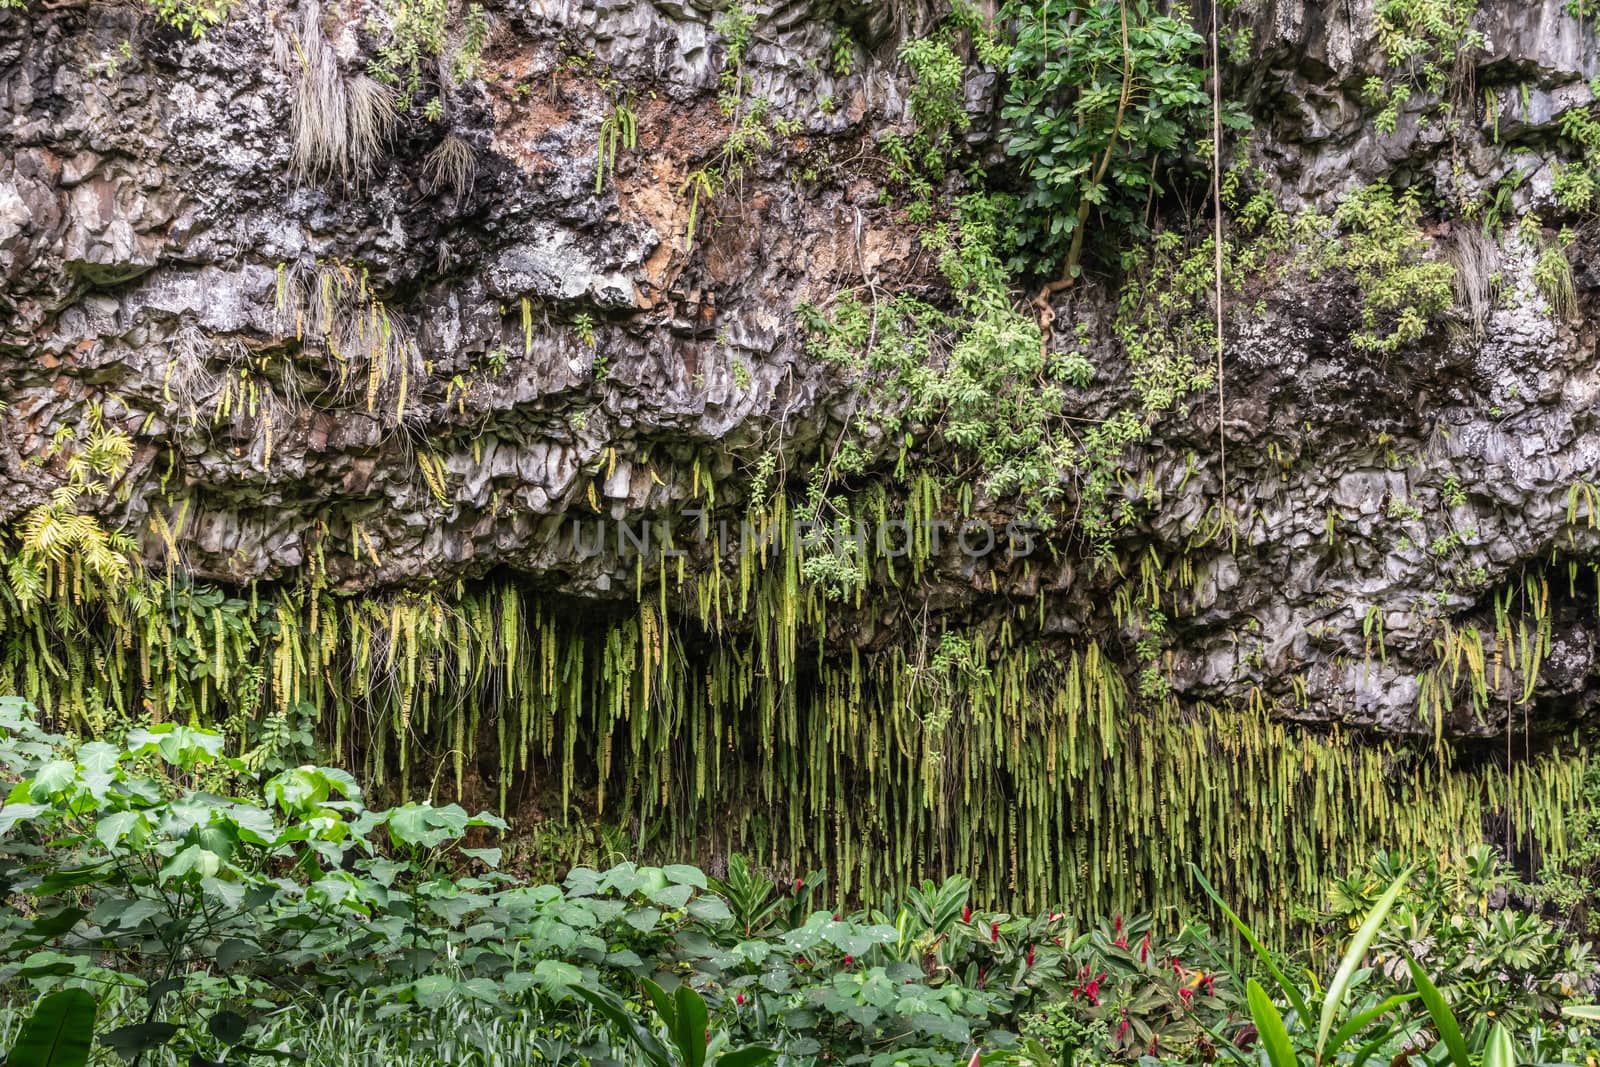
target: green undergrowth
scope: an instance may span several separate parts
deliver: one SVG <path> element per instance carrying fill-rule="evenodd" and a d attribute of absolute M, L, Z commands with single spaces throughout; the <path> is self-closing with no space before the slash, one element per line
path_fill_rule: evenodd
<path fill-rule="evenodd" d="M 1055 1065 L 1066 1059 L 1191 1063 L 1244 1054 L 1250 1035 L 1233 1024 L 1247 1012 L 1261 1021 L 1260 981 L 1294 990 L 1284 972 L 1309 979 L 1307 998 L 1345 954 L 1326 990 L 1324 1018 L 1346 1011 L 1335 1048 L 1360 1031 L 1368 1047 L 1394 1052 L 1415 1043 L 1438 1005 L 1415 1002 L 1437 988 L 1464 1022 L 1458 1044 L 1484 1047 L 1490 1021 L 1513 1028 L 1527 1049 L 1556 1059 L 1594 1044 L 1588 1028 L 1565 1021 L 1598 969 L 1587 946 L 1562 945 L 1551 922 L 1504 904 L 1520 887 L 1489 848 L 1379 855 L 1300 899 L 1326 932 L 1296 951 L 1268 950 L 1192 867 L 1204 906 L 1081 917 L 1061 911 L 997 911 L 975 901 L 967 878 L 927 879 L 853 908 L 830 873 L 783 874 L 737 853 L 720 856 L 716 875 L 687 864 L 575 867 L 558 883 L 530 883 L 504 872 L 495 816 L 420 802 L 373 809 L 350 773 L 308 764 L 263 776 L 225 753 L 221 734 L 168 723 L 129 732 L 121 743 L 79 742 L 42 731 L 34 708 L 0 697 L 0 772 L 9 784 L 0 815 L 0 1035 L 11 1064 L 304 1062 L 315 1064 L 557 1063 L 675 1067 L 821 1063 Z M 1302 1009 L 1285 1041 L 1311 1043 L 1310 1016 Z M 1221 932 L 1237 928 L 1255 959 Z"/>

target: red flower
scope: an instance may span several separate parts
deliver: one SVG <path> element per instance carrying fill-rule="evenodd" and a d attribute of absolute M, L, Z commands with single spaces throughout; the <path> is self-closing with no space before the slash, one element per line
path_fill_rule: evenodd
<path fill-rule="evenodd" d="M 1147 1053 L 1148 1056 L 1156 1056 L 1158 1038 L 1153 1034 Z"/>
<path fill-rule="evenodd" d="M 986 979 L 986 969 L 980 966 L 979 971 L 979 975 L 977 985 L 980 989 L 984 987 Z"/>
<path fill-rule="evenodd" d="M 1026 965 L 1031 968 L 1033 966 L 1035 958 L 1035 945 L 1030 944 L 1026 956 Z"/>
<path fill-rule="evenodd" d="M 802 878 L 795 878 L 794 891 L 796 893 L 800 892 L 804 884 Z"/>
<path fill-rule="evenodd" d="M 972 910 L 970 904 L 963 907 L 962 918 L 962 922 L 965 924 L 969 924 L 971 920 Z"/>
<path fill-rule="evenodd" d="M 834 913 L 832 917 L 834 921 L 840 921 L 841 917 L 840 913 Z"/>
<path fill-rule="evenodd" d="M 1114 918 L 1114 932 L 1120 934 L 1122 930 L 1122 916 L 1118 913 Z"/>
<path fill-rule="evenodd" d="M 1118 938 L 1113 942 L 1114 946 L 1124 949 L 1127 949 L 1129 946 L 1126 938 Z"/>
<path fill-rule="evenodd" d="M 1171 963 L 1174 975 L 1177 975 L 1181 976 L 1182 972 L 1181 963 L 1177 957 L 1173 957 Z"/>
<path fill-rule="evenodd" d="M 999 922 L 991 922 L 990 927 L 990 937 L 991 943 L 997 942 L 998 938 L 999 926 Z"/>
<path fill-rule="evenodd" d="M 1130 1027 L 1129 1022 L 1125 1017 L 1121 1022 L 1117 1031 L 1115 1040 L 1120 1043 L 1126 1035 Z"/>
<path fill-rule="evenodd" d="M 736 999 L 736 1005 L 743 1006 L 746 1000 L 745 996 L 742 992 L 737 994 Z"/>
<path fill-rule="evenodd" d="M 1142 964 L 1148 960 L 1151 937 L 1147 931 L 1142 940 L 1139 957 Z"/>
<path fill-rule="evenodd" d="M 852 955 L 848 954 L 844 956 L 843 965 L 847 968 L 851 967 L 855 961 Z"/>
<path fill-rule="evenodd" d="M 1186 987 L 1180 988 L 1179 993 L 1183 1006 L 1187 1009 L 1192 1007 L 1192 999 L 1194 995 L 1194 990 Z"/>
<path fill-rule="evenodd" d="M 1202 977 L 1202 981 L 1205 987 L 1207 997 L 1215 997 L 1214 986 L 1214 975 L 1207 974 Z"/>

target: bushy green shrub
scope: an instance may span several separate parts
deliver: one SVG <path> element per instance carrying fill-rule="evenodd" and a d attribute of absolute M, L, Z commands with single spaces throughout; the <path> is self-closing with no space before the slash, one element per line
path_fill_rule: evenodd
<path fill-rule="evenodd" d="M 1182 4 L 1165 11 L 1146 0 L 1049 0 L 1009 5 L 1005 14 L 1017 23 L 1016 39 L 1007 64 L 1008 86 L 1002 110 L 1005 151 L 1018 162 L 1024 184 L 1016 216 L 1016 266 L 1036 274 L 1076 277 L 1091 216 L 1098 212 L 1100 226 L 1120 232 L 1141 229 L 1144 205 L 1199 130 L 1210 130 L 1212 101 L 1203 89 L 1203 72 L 1197 64 L 1202 43 Z M 1231 107 L 1221 118 L 1231 126 L 1248 126 L 1247 120 Z"/>
<path fill-rule="evenodd" d="M 1459 869 L 1443 875 L 1433 866 L 1395 868 L 1392 858 L 1380 855 L 1370 872 L 1362 872 L 1334 889 L 1335 908 L 1347 916 L 1352 933 L 1333 976 L 1324 987 L 1288 977 L 1251 931 L 1206 884 L 1206 889 L 1245 938 L 1272 979 L 1272 991 L 1252 977 L 1247 982 L 1249 1008 L 1266 1062 L 1272 1067 L 1348 1062 L 1358 1066 L 1372 1060 L 1406 1058 L 1432 1046 L 1427 1059 L 1455 1067 L 1513 1067 L 1524 1060 L 1571 1060 L 1574 1047 L 1593 1042 L 1584 1025 L 1546 1027 L 1478 1003 L 1449 994 L 1451 973 L 1418 962 L 1429 937 L 1450 938 L 1456 920 L 1442 924 L 1432 915 L 1397 932 L 1390 916 L 1409 907 L 1401 902 L 1477 894 L 1484 908 L 1501 877 L 1493 851 L 1486 847 L 1471 854 Z M 1563 1015 L 1585 1020 L 1600 1019 L 1600 1007 L 1568 1004 L 1559 1007 Z M 1379 941 L 1398 937 L 1398 947 L 1387 967 Z M 1556 1008 L 1533 997 L 1536 1011 Z M 1522 987 L 1509 983 L 1513 1002 Z M 1489 979 L 1508 983 L 1504 974 Z M 1369 965 L 1369 954 L 1381 965 Z"/>
<path fill-rule="evenodd" d="M 1498 1019 L 1524 1030 L 1543 1016 L 1553 1015 L 1564 1000 L 1591 988 L 1600 977 L 1600 967 L 1589 945 L 1568 941 L 1558 926 L 1536 914 L 1510 906 L 1529 892 L 1491 846 L 1481 845 L 1459 857 L 1443 860 L 1432 857 L 1413 866 L 1386 925 L 1374 942 L 1373 963 L 1403 988 L 1409 985 L 1408 958 L 1424 966 L 1456 1010 Z M 1330 888 L 1326 929 L 1342 930 L 1371 907 L 1380 888 L 1397 880 L 1403 865 L 1392 853 L 1379 853 L 1367 867 L 1335 882 Z"/>
<path fill-rule="evenodd" d="M 234 0 L 144 0 L 159 21 L 197 37 L 201 36 L 208 30 L 225 20 L 231 11 Z M 24 9 L 29 0 L 0 0 L 0 9 Z"/>
<path fill-rule="evenodd" d="M 1448 263 L 1428 258 L 1429 241 L 1422 232 L 1420 192 L 1413 187 L 1397 195 L 1385 181 L 1355 191 L 1341 201 L 1334 216 L 1343 233 L 1342 264 L 1353 272 L 1362 298 L 1362 326 L 1351 339 L 1358 349 L 1379 354 L 1389 353 L 1423 338 L 1432 318 L 1453 305 L 1453 269 Z"/>

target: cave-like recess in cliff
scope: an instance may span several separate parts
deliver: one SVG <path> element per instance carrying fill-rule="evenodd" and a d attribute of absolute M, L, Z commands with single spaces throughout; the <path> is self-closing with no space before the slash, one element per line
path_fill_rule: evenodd
<path fill-rule="evenodd" d="M 1380 847 L 1449 852 L 1473 826 L 1539 855 L 1564 849 L 1562 814 L 1577 795 L 1583 759 L 1549 751 L 1505 765 L 1480 757 L 1458 763 L 1450 750 L 1276 722 L 1262 704 L 1220 707 L 1141 699 L 1097 641 L 1043 641 L 1029 631 L 1030 603 L 970 649 L 972 667 L 931 662 L 902 641 L 873 652 L 837 640 L 842 607 L 803 582 L 789 523 L 774 522 L 765 541 L 728 544 L 723 567 L 675 573 L 675 558 L 637 556 L 638 597 L 606 607 L 545 592 L 509 573 L 439 591 L 338 595 L 314 579 L 291 588 L 261 583 L 232 594 L 151 578 L 123 597 L 0 607 L 0 687 L 35 700 L 56 725 L 95 734 L 137 717 L 221 722 L 247 760 L 269 731 L 312 723 L 330 751 L 381 796 L 448 799 L 503 809 L 535 840 L 569 820 L 609 822 L 650 858 L 698 857 L 712 866 L 741 850 L 780 870 L 829 869 L 844 894 L 866 898 L 951 871 L 972 875 L 979 898 L 1003 907 L 1064 907 L 1084 915 L 1193 901 L 1188 862 L 1197 862 L 1263 922 L 1287 923 L 1292 905 Z M 917 549 L 897 561 L 902 579 L 915 579 L 931 561 Z M 1165 597 L 1185 567 L 1147 575 Z"/>

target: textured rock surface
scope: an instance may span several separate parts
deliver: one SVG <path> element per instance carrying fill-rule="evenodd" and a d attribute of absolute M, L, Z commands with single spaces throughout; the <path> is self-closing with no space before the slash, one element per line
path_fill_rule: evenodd
<path fill-rule="evenodd" d="M 708 209 L 689 252 L 683 180 L 728 133 L 715 101 L 723 47 L 710 5 L 692 0 L 605 3 L 503 0 L 482 79 L 454 92 L 442 119 L 405 118 L 385 160 L 361 182 L 312 182 L 291 171 L 289 37 L 301 12 L 253 1 L 201 41 L 187 41 L 122 7 L 88 4 L 0 15 L 0 520 L 13 520 L 64 478 L 52 436 L 85 425 L 92 404 L 137 440 L 137 455 L 103 518 L 143 535 L 153 565 L 166 551 L 149 522 L 188 501 L 180 557 L 196 576 L 232 584 L 293 578 L 319 524 L 346 545 L 358 523 L 382 560 L 329 551 L 328 572 L 346 590 L 414 586 L 505 569 L 583 599 L 632 596 L 632 563 L 574 555 L 565 524 L 597 503 L 614 514 L 672 514 L 706 475 L 732 503 L 760 454 L 777 450 L 797 472 L 849 417 L 849 384 L 805 356 L 793 305 L 864 283 L 894 291 L 933 285 L 933 268 L 879 198 L 874 136 L 905 121 L 897 40 L 926 26 L 932 13 L 895 5 L 792 2 L 763 13 L 747 63 L 754 93 L 799 125 Z M 1600 699 L 1593 581 L 1569 594 L 1567 562 L 1594 560 L 1600 537 L 1568 504 L 1574 483 L 1600 480 L 1600 377 L 1590 328 L 1554 320 L 1532 283 L 1533 254 L 1508 247 L 1502 299 L 1477 335 L 1458 313 L 1418 345 L 1381 358 L 1353 347 L 1358 297 L 1339 272 L 1231 308 L 1226 367 L 1227 500 L 1237 527 L 1192 549 L 1193 597 L 1168 631 L 1169 671 L 1180 699 L 1245 699 L 1253 687 L 1283 714 L 1425 733 L 1416 678 L 1438 664 L 1439 620 L 1494 632 L 1493 592 L 1546 574 L 1554 591 L 1552 654 L 1539 682 L 1538 720 L 1560 727 Z M 1283 204 L 1328 209 L 1342 192 L 1382 177 L 1476 200 L 1514 169 L 1528 173 L 1515 207 L 1558 216 L 1550 193 L 1560 113 L 1590 104 L 1597 43 L 1556 1 L 1484 0 L 1475 95 L 1497 100 L 1498 124 L 1474 122 L 1454 146 L 1416 98 L 1391 135 L 1375 132 L 1360 88 L 1378 66 L 1370 3 L 1267 2 L 1252 14 L 1255 58 L 1234 77 L 1259 122 L 1250 153 L 1270 170 Z M 1164 421 L 1137 457 L 1163 492 L 1159 507 L 1118 543 L 1128 558 L 1177 555 L 1224 490 L 1214 400 Z M 1092 576 L 1066 531 L 1051 573 L 992 585 L 953 553 L 922 595 L 937 611 L 978 626 L 1047 589 L 1043 639 L 1114 630 L 1106 575 Z M 333 353 L 312 328 L 329 277 L 362 314 L 380 299 L 394 325 L 408 380 L 369 389 L 362 355 Z M 1105 416 L 1123 387 L 1101 289 L 1089 284 L 1058 310 L 1057 337 L 1087 323 L 1101 375 L 1077 415 Z M 601 72 L 635 87 L 640 142 L 595 195 L 595 156 L 608 101 Z M 429 179 L 425 160 L 449 133 L 471 145 L 476 170 L 463 189 Z M 973 77 L 967 95 L 980 151 L 992 134 L 993 82 Z M 322 19 L 347 71 L 361 70 L 363 41 L 350 22 Z M 850 76 L 827 74 L 834 24 L 851 26 L 859 55 Z M 1452 734 L 1496 732 L 1506 714 L 1498 700 L 1480 720 L 1459 706 L 1445 725 Z M 1587 236 L 1572 249 L 1581 306 L 1599 281 Z M 252 414 L 219 398 L 242 373 L 267 388 Z M 442 503 L 416 456 L 443 463 Z M 1440 554 L 1430 547 L 1452 529 L 1472 532 Z M 1453 234 L 1448 220 L 1433 229 L 1442 256 Z M 1483 568 L 1472 590 L 1451 578 Z"/>

